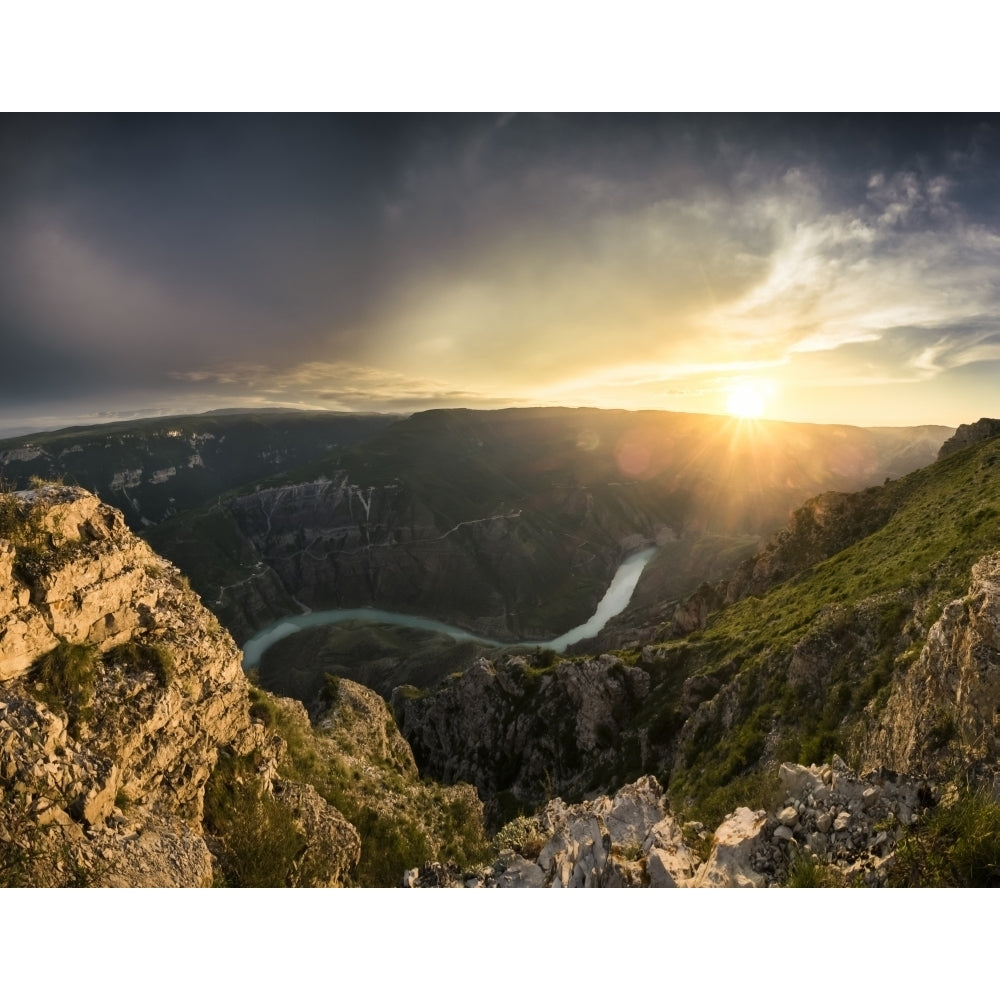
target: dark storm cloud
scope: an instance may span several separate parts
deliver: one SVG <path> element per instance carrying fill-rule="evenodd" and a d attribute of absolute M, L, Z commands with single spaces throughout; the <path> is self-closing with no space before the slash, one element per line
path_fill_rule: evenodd
<path fill-rule="evenodd" d="M 1000 175 L 996 124 L 976 117 L 538 116 L 135 117 L 6 117 L 0 121 L 0 327 L 7 364 L 0 369 L 0 393 L 6 401 L 119 391 L 244 393 L 240 398 L 342 406 L 539 398 L 532 385 L 581 386 L 609 365 L 620 370 L 603 382 L 658 385 L 664 394 L 697 393 L 691 373 L 729 372 L 736 365 L 797 365 L 823 357 L 836 372 L 920 377 L 993 358 L 997 284 Z"/>
<path fill-rule="evenodd" d="M 191 118 L 125 118 L 8 120 L 3 136 L 4 293 L 14 319 L 13 338 L 32 345 L 53 343 L 72 352 L 79 340 L 106 342 L 123 368 L 176 351 L 209 358 L 271 350 L 277 337 L 317 338 L 329 327 L 346 335 L 370 302 L 380 232 L 371 224 L 394 168 L 393 140 L 406 129 L 349 120 L 326 124 L 297 119 Z"/>

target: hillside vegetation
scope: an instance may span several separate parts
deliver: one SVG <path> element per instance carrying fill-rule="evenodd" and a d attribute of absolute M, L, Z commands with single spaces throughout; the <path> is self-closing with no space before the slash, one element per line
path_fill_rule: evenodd
<path fill-rule="evenodd" d="M 858 520 L 853 517 L 834 520 L 826 527 L 834 548 L 840 536 L 845 547 L 762 593 L 742 598 L 712 617 L 703 630 L 645 653 L 658 661 L 655 673 L 663 678 L 644 714 L 652 732 L 677 731 L 677 747 L 670 764 L 674 799 L 702 806 L 727 795 L 727 786 L 767 764 L 788 759 L 810 764 L 837 752 L 862 764 L 866 731 L 879 725 L 893 684 L 917 661 L 928 632 L 948 602 L 964 597 L 970 586 L 972 566 L 985 554 L 1000 548 L 1000 441 L 994 440 L 958 452 L 904 478 L 865 492 L 864 506 L 882 510 L 884 523 L 857 540 Z M 715 692 L 684 719 L 684 701 L 668 694 L 680 673 L 689 691 Z M 779 543 L 793 548 L 800 537 L 793 531 Z M 948 742 L 944 733 L 929 736 Z"/>

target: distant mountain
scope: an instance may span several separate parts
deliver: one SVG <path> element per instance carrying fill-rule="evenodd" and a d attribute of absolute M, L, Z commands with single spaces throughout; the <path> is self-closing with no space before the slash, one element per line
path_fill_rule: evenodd
<path fill-rule="evenodd" d="M 218 494 L 359 444 L 397 418 L 375 415 L 358 416 L 276 409 L 254 411 L 235 411 L 134 420 L 24 435 L 0 441 L 0 481 L 16 489 L 28 488 L 33 478 L 82 486 L 123 511 L 130 527 L 137 530 L 213 500 Z"/>
<path fill-rule="evenodd" d="M 428 615 L 504 641 L 539 640 L 559 634 L 588 619 L 625 553 L 652 543 L 662 547 L 652 572 L 665 584 L 667 596 L 680 597 L 707 575 L 723 575 L 807 497 L 826 489 L 858 489 L 932 461 L 948 428 L 879 429 L 746 421 L 692 414 L 536 408 L 495 411 L 439 410 L 384 424 L 364 442 L 209 503 L 205 508 L 151 527 L 148 538 L 178 564 L 240 640 L 303 603 L 311 608 L 373 606 Z"/>

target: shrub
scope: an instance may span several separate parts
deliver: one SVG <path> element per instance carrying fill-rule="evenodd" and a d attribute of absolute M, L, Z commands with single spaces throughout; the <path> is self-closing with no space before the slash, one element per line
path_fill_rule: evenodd
<path fill-rule="evenodd" d="M 890 883 L 895 886 L 914 887 L 1000 887 L 1000 805 L 985 791 L 969 791 L 954 802 L 933 808 L 898 842 L 895 862 L 890 874 Z"/>
<path fill-rule="evenodd" d="M 43 506 L 37 503 L 26 508 L 14 493 L 0 491 L 0 537 L 10 540 L 15 546 L 14 570 L 20 577 L 30 579 L 51 550 L 48 533 L 42 527 Z"/>
<path fill-rule="evenodd" d="M 218 858 L 224 885 L 231 887 L 284 887 L 291 884 L 297 859 L 306 841 L 297 828 L 292 808 L 264 793 L 257 783 L 253 758 L 223 757 L 206 785 L 204 808 L 205 827 L 217 837 L 220 847 Z"/>
<path fill-rule="evenodd" d="M 368 887 L 398 887 L 404 872 L 410 868 L 423 866 L 429 859 L 429 850 L 426 836 L 416 823 L 398 812 L 392 815 L 384 815 L 366 804 L 341 810 L 355 827 L 361 839 L 361 855 L 355 877 L 357 885 Z"/>
<path fill-rule="evenodd" d="M 38 852 L 34 844 L 34 837 L 37 827 L 35 819 L 30 813 L 26 793 L 8 791 L 0 811 L 0 887 L 14 887 L 29 888 L 36 885 L 33 868 Z"/>
<path fill-rule="evenodd" d="M 490 846 L 486 839 L 483 823 L 482 809 L 478 803 L 463 797 L 448 798 L 435 796 L 435 804 L 439 807 L 441 820 L 441 855 L 454 865 L 464 870 L 487 861 L 491 855 Z"/>
<path fill-rule="evenodd" d="M 0 537 L 9 539 L 17 543 L 17 537 L 23 528 L 24 518 L 18 498 L 12 492 L 2 491 L 0 495 Z"/>
<path fill-rule="evenodd" d="M 535 660 L 538 666 L 544 669 L 548 669 L 554 665 L 557 659 L 557 655 L 554 649 L 548 648 L 543 649 L 539 648 L 535 655 Z"/>
<path fill-rule="evenodd" d="M 35 662 L 34 677 L 38 692 L 44 702 L 54 711 L 67 716 L 75 736 L 80 722 L 89 721 L 93 714 L 91 704 L 95 688 L 96 670 L 96 658 L 93 647 L 61 641 L 59 645 Z"/>
<path fill-rule="evenodd" d="M 167 646 L 157 643 L 149 644 L 131 640 L 111 650 L 105 657 L 107 662 L 124 670 L 145 671 L 152 672 L 162 687 L 167 687 L 175 675 L 175 663 L 173 655 Z"/>
<path fill-rule="evenodd" d="M 339 701 L 340 677 L 329 672 L 325 672 L 319 697 L 325 706 L 331 707 Z"/>
<path fill-rule="evenodd" d="M 536 817 L 518 816 L 503 826 L 494 837 L 491 843 L 492 848 L 497 852 L 505 850 L 510 850 L 525 857 L 536 857 L 547 841 L 548 837 L 541 829 Z"/>
<path fill-rule="evenodd" d="M 801 852 L 796 854 L 789 868 L 787 879 L 784 884 L 788 888 L 844 888 L 844 880 L 840 873 L 834 866 L 824 864 L 813 856 Z"/>
<path fill-rule="evenodd" d="M 263 691 L 253 686 L 249 686 L 249 693 L 250 706 L 249 713 L 251 718 L 260 720 L 268 730 L 274 729 L 277 721 L 276 711 L 272 702 Z"/>

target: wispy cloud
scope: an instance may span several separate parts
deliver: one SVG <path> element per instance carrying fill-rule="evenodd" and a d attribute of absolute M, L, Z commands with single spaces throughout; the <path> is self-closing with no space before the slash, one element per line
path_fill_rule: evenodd
<path fill-rule="evenodd" d="M 481 405 L 482 396 L 440 381 L 412 377 L 402 373 L 343 363 L 309 362 L 284 368 L 261 365 L 240 365 L 171 372 L 172 377 L 179 382 L 195 384 L 202 393 L 211 387 L 218 387 L 247 399 L 352 411 L 360 409 L 380 409 L 392 411 L 409 411 L 430 406 Z M 529 401 L 524 397 L 498 395 L 490 398 L 489 405 L 521 405 Z"/>

